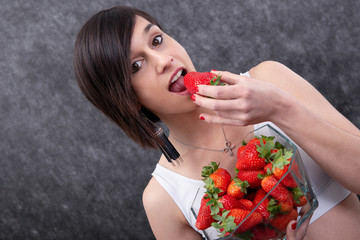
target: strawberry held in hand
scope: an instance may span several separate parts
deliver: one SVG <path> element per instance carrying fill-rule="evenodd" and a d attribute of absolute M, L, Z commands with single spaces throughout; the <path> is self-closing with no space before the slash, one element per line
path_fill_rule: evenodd
<path fill-rule="evenodd" d="M 213 86 L 219 85 L 223 85 L 225 84 L 220 82 L 221 76 L 217 76 L 216 74 L 209 72 L 190 72 L 185 75 L 184 80 L 184 84 L 187 89 L 191 94 L 195 94 L 197 91 L 197 86 L 200 85 L 215 85 Z"/>

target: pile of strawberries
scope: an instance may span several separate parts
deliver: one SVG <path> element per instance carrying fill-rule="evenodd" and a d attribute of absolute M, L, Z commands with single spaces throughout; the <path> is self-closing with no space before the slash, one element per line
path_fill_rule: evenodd
<path fill-rule="evenodd" d="M 236 166 L 235 170 L 237 174 L 233 179 L 228 171 L 218 166 L 215 162 L 203 167 L 202 175 L 206 190 L 205 194 L 201 201 L 201 205 L 197 216 L 196 227 L 200 230 L 204 230 L 212 226 L 218 229 L 220 233 L 219 237 L 227 236 L 237 228 L 234 235 L 243 239 L 260 240 L 270 239 L 284 234 L 288 223 L 292 220 L 296 220 L 298 216 L 297 208 L 306 204 L 307 200 L 290 173 L 283 177 L 288 171 L 293 154 L 278 142 L 274 142 L 274 137 L 255 137 L 238 149 Z M 296 162 L 292 162 L 292 169 L 296 171 Z M 251 212 L 262 200 L 262 202 L 251 214 Z M 264 197 L 273 189 L 267 198 Z M 274 188 L 273 187 L 282 179 L 280 183 Z"/>

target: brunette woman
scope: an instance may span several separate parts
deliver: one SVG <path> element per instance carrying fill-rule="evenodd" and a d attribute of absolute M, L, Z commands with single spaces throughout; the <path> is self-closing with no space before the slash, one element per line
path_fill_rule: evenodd
<path fill-rule="evenodd" d="M 197 190 L 202 184 L 200 173 L 203 166 L 213 161 L 220 162 L 221 166 L 231 171 L 236 160 L 236 154 L 231 155 L 250 131 L 268 122 L 290 137 L 300 148 L 302 158 L 306 167 L 319 202 L 319 206 L 312 218 L 304 239 L 357 239 L 360 234 L 360 205 L 355 193 L 360 193 L 360 183 L 357 176 L 360 169 L 360 131 L 334 108 L 320 93 L 301 77 L 280 63 L 269 61 L 261 63 L 243 74 L 216 71 L 229 86 L 223 87 L 199 86 L 198 93 L 191 96 L 183 85 L 183 76 L 188 72 L 196 70 L 186 50 L 177 42 L 163 31 L 158 22 L 145 12 L 130 7 L 115 7 L 100 12 L 88 20 L 79 33 L 75 47 L 75 72 L 78 83 L 85 96 L 99 109 L 123 129 L 128 136 L 143 147 L 160 148 L 166 153 L 171 147 L 155 125 L 160 120 L 167 125 L 170 131 L 169 139 L 183 160 L 183 164 L 174 166 L 170 163 L 172 156 L 162 155 L 143 194 L 143 202 L 151 228 L 157 239 L 201 239 L 201 233 L 195 227 L 195 220 L 190 210 L 191 205 Z M 294 222 L 290 222 L 287 231 L 288 239 L 301 239 L 306 232 L 293 230 Z M 227 151 L 222 151 L 226 141 L 228 145 Z"/>

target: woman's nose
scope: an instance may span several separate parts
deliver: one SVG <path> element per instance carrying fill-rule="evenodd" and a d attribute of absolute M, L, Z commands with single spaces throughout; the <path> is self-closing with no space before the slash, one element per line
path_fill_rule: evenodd
<path fill-rule="evenodd" d="M 155 58 L 156 69 L 158 73 L 162 73 L 166 71 L 171 65 L 173 61 L 173 57 L 169 55 L 161 54 L 157 54 Z"/>

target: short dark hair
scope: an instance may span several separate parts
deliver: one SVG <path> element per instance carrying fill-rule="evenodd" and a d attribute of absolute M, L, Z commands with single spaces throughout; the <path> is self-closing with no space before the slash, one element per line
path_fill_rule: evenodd
<path fill-rule="evenodd" d="M 86 22 L 79 32 L 76 41 L 74 49 L 74 71 L 79 86 L 85 97 L 108 117 L 123 129 L 128 136 L 143 147 L 157 148 L 154 136 L 154 123 L 160 120 L 158 117 L 143 107 L 139 110 L 139 104 L 135 93 L 130 83 L 131 79 L 130 46 L 136 16 L 140 16 L 161 28 L 157 20 L 145 12 L 135 8 L 122 6 L 104 10 L 97 13 Z"/>

